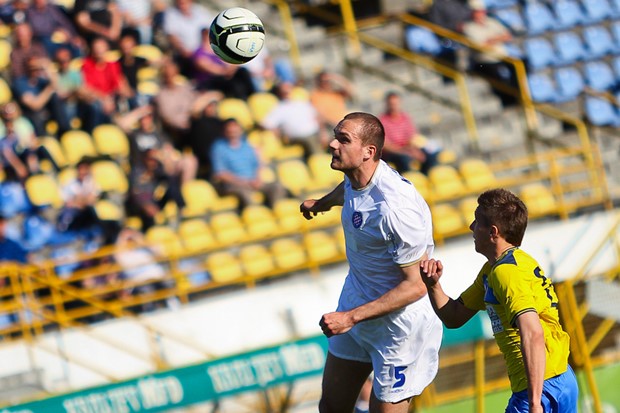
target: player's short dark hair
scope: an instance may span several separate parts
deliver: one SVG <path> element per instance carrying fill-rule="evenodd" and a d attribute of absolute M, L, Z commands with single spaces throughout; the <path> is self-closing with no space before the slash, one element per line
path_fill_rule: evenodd
<path fill-rule="evenodd" d="M 515 246 L 520 246 L 522 242 L 528 221 L 528 213 L 527 208 L 521 199 L 511 192 L 505 189 L 499 188 L 486 191 L 478 197 L 478 206 L 476 215 L 476 219 L 482 221 L 482 225 L 495 225 L 506 241 Z"/>
<path fill-rule="evenodd" d="M 363 112 L 353 112 L 346 115 L 343 120 L 352 120 L 359 121 L 360 134 L 359 135 L 363 145 L 372 145 L 376 146 L 377 150 L 374 157 L 374 160 L 380 160 L 385 139 L 385 130 L 380 120 L 375 116 L 371 114 Z"/>

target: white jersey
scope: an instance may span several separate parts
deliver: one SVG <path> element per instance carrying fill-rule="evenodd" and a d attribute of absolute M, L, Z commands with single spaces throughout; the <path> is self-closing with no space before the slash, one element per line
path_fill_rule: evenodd
<path fill-rule="evenodd" d="M 402 280 L 402 273 L 400 267 L 412 264 L 422 259 L 425 253 L 430 257 L 434 247 L 431 215 L 428 205 L 413 185 L 381 160 L 371 180 L 365 188 L 358 190 L 353 189 L 349 180 L 345 176 L 345 192 L 342 219 L 346 242 L 346 252 L 350 268 L 347 280 L 348 287 L 357 291 L 362 301 L 357 306 L 378 298 L 398 285 Z"/>

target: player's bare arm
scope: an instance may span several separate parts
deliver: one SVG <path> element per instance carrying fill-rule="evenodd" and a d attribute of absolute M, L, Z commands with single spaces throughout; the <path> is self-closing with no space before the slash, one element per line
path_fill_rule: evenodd
<path fill-rule="evenodd" d="M 358 323 L 367 320 L 383 316 L 400 309 L 418 300 L 426 295 L 426 288 L 420 277 L 420 265 L 417 263 L 406 267 L 402 267 L 403 279 L 397 286 L 380 297 L 363 305 L 346 312 L 334 312 L 323 315 L 319 324 L 324 334 L 329 337 L 335 335 L 345 333 Z"/>
<path fill-rule="evenodd" d="M 318 200 L 312 199 L 305 200 L 300 206 L 300 211 L 307 220 L 311 219 L 319 213 L 328 211 L 335 206 L 342 206 L 344 202 L 344 181 L 343 181 L 329 193 Z"/>
<path fill-rule="evenodd" d="M 533 311 L 521 314 L 517 317 L 516 321 L 521 340 L 521 348 L 523 359 L 528 381 L 528 398 L 530 406 L 530 412 L 543 412 L 541 401 L 546 363 L 545 344 L 544 332 L 537 313 Z"/>
<path fill-rule="evenodd" d="M 451 298 L 444 292 L 439 281 L 443 273 L 443 265 L 440 260 L 431 259 L 429 260 L 423 260 L 420 264 L 420 271 L 421 279 L 426 286 L 431 303 L 437 315 L 447 328 L 459 328 L 472 318 L 477 312 L 466 307 L 459 301 Z"/>

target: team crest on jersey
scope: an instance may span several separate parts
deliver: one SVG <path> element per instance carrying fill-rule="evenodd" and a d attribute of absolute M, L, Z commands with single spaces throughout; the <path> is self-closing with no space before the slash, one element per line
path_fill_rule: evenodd
<path fill-rule="evenodd" d="M 352 221 L 354 228 L 358 229 L 359 228 L 360 228 L 363 222 L 363 220 L 362 213 L 358 211 L 355 211 L 352 216 Z"/>

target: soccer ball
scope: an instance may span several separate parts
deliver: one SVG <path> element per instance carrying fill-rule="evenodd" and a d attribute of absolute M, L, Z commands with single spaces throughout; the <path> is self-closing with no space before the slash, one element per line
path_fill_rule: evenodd
<path fill-rule="evenodd" d="M 265 34 L 263 25 L 260 19 L 252 12 L 244 8 L 234 7 L 223 11 L 216 16 L 210 27 L 209 38 L 213 51 L 223 60 L 229 63 L 236 64 L 240 64 L 245 63 L 256 57 L 263 47 L 265 39 Z"/>

